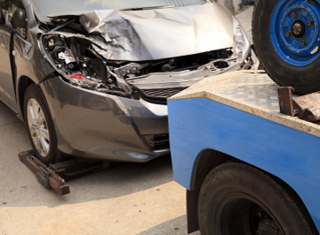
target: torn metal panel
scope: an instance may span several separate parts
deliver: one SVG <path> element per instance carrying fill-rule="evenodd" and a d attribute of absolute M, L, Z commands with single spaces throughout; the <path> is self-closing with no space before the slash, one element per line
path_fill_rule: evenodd
<path fill-rule="evenodd" d="M 233 47 L 234 43 L 233 21 L 231 13 L 227 11 L 224 7 L 214 3 L 208 3 L 203 5 L 136 11 L 106 10 L 102 10 L 87 12 L 76 12 L 49 16 L 53 19 L 63 19 L 78 15 L 82 25 L 89 34 L 88 36 L 101 48 L 95 48 L 99 54 L 109 60 L 140 61 L 153 60 L 194 54 L 226 48 Z M 154 38 L 158 38 L 155 44 Z"/>

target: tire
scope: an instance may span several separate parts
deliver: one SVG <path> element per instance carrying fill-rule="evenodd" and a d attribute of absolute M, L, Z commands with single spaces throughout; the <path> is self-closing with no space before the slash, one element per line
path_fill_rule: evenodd
<path fill-rule="evenodd" d="M 61 161 L 62 157 L 61 153 L 57 147 L 57 139 L 53 121 L 50 114 L 48 107 L 40 89 L 36 85 L 32 84 L 27 88 L 24 99 L 24 113 L 25 121 L 27 125 L 28 135 L 34 152 L 37 158 L 46 165 L 54 163 Z"/>
<path fill-rule="evenodd" d="M 236 162 L 230 162 L 221 165 L 210 172 L 204 182 L 200 191 L 198 210 L 200 230 L 202 235 L 256 235 L 260 234 L 277 235 L 299 235 L 318 234 L 318 233 L 309 215 L 297 196 L 284 184 L 273 178 L 267 174 L 255 168 L 245 164 Z"/>
<path fill-rule="evenodd" d="M 255 7 L 252 21 L 253 39 L 258 58 L 269 75 L 279 86 L 292 86 L 298 94 L 305 94 L 318 91 L 320 90 L 320 41 L 317 39 L 320 38 L 320 3 L 317 1 L 291 0 L 257 0 Z M 293 25 L 298 28 L 294 29 Z M 299 14 L 303 11 L 307 12 Z M 311 19 L 310 24 L 308 19 Z M 302 15 L 307 14 L 307 16 Z"/>

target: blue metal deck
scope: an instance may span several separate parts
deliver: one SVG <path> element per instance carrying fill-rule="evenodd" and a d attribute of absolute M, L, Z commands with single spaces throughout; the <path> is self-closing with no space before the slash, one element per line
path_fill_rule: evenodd
<path fill-rule="evenodd" d="M 169 122 L 170 140 L 174 175 L 174 179 L 179 183 L 188 189 L 192 190 L 191 186 L 192 179 L 193 167 L 200 152 L 205 149 L 213 149 L 227 154 L 264 170 L 281 179 L 293 188 L 301 198 L 308 210 L 319 231 L 320 229 L 320 204 L 318 201 L 320 197 L 320 137 L 267 119 L 258 115 L 216 101 L 209 98 L 193 97 L 192 96 L 179 98 L 179 95 L 168 102 L 169 114 Z M 297 122 L 304 124 L 304 121 L 297 120 Z M 312 124 L 310 131 L 316 125 Z M 308 126 L 307 121 L 304 125 Z M 206 89 L 211 88 L 208 85 Z"/>

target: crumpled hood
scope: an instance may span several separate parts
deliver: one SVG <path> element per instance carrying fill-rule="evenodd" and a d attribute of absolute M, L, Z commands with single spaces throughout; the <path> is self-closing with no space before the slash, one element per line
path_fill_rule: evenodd
<path fill-rule="evenodd" d="M 229 48 L 234 46 L 234 38 L 232 14 L 224 7 L 215 3 L 208 3 L 206 4 L 193 6 L 170 8 L 147 10 L 135 11 L 103 10 L 87 12 L 71 12 L 59 15 L 53 15 L 49 18 L 65 18 L 71 16 L 80 16 L 80 22 L 89 34 L 89 38 L 96 42 L 100 47 L 94 47 L 99 54 L 110 60 L 138 61 L 162 59 L 206 52 L 220 49 Z"/>

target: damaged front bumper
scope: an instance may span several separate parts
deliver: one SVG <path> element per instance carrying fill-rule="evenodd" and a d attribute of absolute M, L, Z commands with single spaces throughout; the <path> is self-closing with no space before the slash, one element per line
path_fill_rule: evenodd
<path fill-rule="evenodd" d="M 169 154 L 169 146 L 167 116 L 167 106 L 163 105 L 150 103 L 142 99 L 136 100 L 108 94 L 88 90 L 76 87 L 66 82 L 60 77 L 56 77 L 41 83 L 42 90 L 50 108 L 52 117 L 53 118 L 58 138 L 58 148 L 64 153 L 83 158 L 136 162 L 145 162 L 161 155 Z"/>
<path fill-rule="evenodd" d="M 126 81 L 138 90 L 142 98 L 153 103 L 159 103 L 166 104 L 167 99 L 176 94 L 189 87 L 199 81 L 205 78 L 209 77 L 213 77 L 220 74 L 228 72 L 237 71 L 243 69 L 247 69 L 253 66 L 254 62 L 249 55 L 247 60 L 240 62 L 235 58 L 221 59 L 213 61 L 205 65 L 201 66 L 196 70 L 190 71 L 191 70 L 186 70 L 178 72 L 169 72 L 165 73 L 163 72 L 153 73 L 138 77 L 132 78 L 127 79 Z"/>
<path fill-rule="evenodd" d="M 145 162 L 162 155 L 169 154 L 169 143 L 166 99 L 204 78 L 222 73 L 241 69 L 252 63 L 250 60 L 240 63 L 234 58 L 217 60 L 205 65 L 194 71 L 190 71 L 155 73 L 126 80 L 138 94 L 128 98 L 78 87 L 69 83 L 63 78 L 59 76 L 43 81 L 40 85 L 50 108 L 58 139 L 58 148 L 64 153 L 83 158 L 133 162 Z M 218 63 L 225 63 L 225 68 L 218 68 Z"/>
<path fill-rule="evenodd" d="M 164 155 L 169 153 L 169 144 L 167 112 L 167 107 L 165 103 L 157 102 L 162 98 L 164 100 L 205 77 L 212 76 L 213 72 L 220 73 L 237 70 L 241 69 L 241 64 L 231 60 L 227 69 L 220 69 L 214 68 L 213 63 L 210 71 L 210 66 L 206 69 L 185 72 L 165 73 L 154 73 L 150 75 L 134 79 L 128 81 L 134 88 L 140 90 L 141 94 L 134 99 L 93 91 L 72 85 L 67 82 L 60 76 L 43 81 L 40 85 L 50 108 L 58 139 L 58 148 L 64 153 L 79 157 L 93 159 L 134 162 L 145 162 L 159 156 Z"/>

